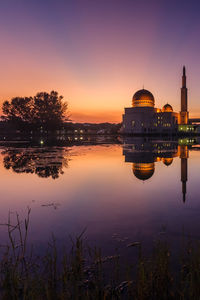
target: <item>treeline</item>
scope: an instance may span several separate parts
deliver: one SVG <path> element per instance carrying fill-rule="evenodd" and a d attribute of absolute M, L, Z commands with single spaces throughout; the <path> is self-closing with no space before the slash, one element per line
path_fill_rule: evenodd
<path fill-rule="evenodd" d="M 2 106 L 2 110 L 3 114 L 1 118 L 0 127 L 0 135 L 3 131 L 8 132 L 12 132 L 17 130 L 19 132 L 30 132 L 30 131 L 47 133 L 48 132 L 60 132 L 72 134 L 115 134 L 120 131 L 121 124 L 103 123 L 98 124 L 88 123 L 74 123 L 70 120 L 69 116 L 68 103 L 56 91 L 52 91 L 49 93 L 45 92 L 41 92 L 32 97 L 15 97 L 8 101 L 4 101 Z"/>
<path fill-rule="evenodd" d="M 49 92 L 51 93 L 42 92 L 38 93 L 33 97 L 16 97 L 11 99 L 11 101 L 6 101 L 3 103 L 2 110 L 3 113 L 2 120 L 7 122 L 13 125 L 19 129 L 25 129 L 29 128 L 36 129 L 41 127 L 51 129 L 59 128 L 63 123 L 69 119 L 68 112 L 68 103 L 63 101 L 63 97 L 58 95 L 58 92 L 54 91 Z"/>

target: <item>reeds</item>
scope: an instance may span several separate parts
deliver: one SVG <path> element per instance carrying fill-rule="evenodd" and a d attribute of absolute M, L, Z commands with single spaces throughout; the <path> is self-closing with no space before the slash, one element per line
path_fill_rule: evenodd
<path fill-rule="evenodd" d="M 128 260 L 127 266 L 124 266 L 123 259 L 118 252 L 111 256 L 104 257 L 98 248 L 89 248 L 84 238 L 85 232 L 83 232 L 74 239 L 71 239 L 72 246 L 70 251 L 63 250 L 61 255 L 57 249 L 56 240 L 54 236 L 49 241 L 45 255 L 38 257 L 27 243 L 30 215 L 30 209 L 28 209 L 27 217 L 22 223 L 17 213 L 15 225 L 11 224 L 11 213 L 9 215 L 7 224 L 2 224 L 7 227 L 9 241 L 7 245 L 3 247 L 0 263 L 0 299 L 7 300 L 61 300 L 100 299 L 105 300 L 124 299 L 147 300 L 164 300 L 168 299 L 193 300 L 200 299 L 200 245 L 197 243 L 192 243 L 190 239 L 184 239 L 180 253 L 175 255 L 170 251 L 170 247 L 165 239 L 155 241 L 153 251 L 147 256 L 143 255 L 142 244 L 137 242 L 129 245 L 137 256 Z M 174 267 L 172 262 L 176 262 Z"/>

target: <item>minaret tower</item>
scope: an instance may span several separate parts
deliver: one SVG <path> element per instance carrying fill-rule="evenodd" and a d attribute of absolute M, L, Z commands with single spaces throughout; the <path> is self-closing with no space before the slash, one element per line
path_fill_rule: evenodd
<path fill-rule="evenodd" d="M 187 104 L 187 95 L 186 78 L 186 74 L 185 65 L 183 68 L 182 82 L 181 95 L 181 105 L 180 118 L 180 122 L 178 122 L 182 125 L 187 125 L 188 123 L 188 118 L 189 116 Z"/>

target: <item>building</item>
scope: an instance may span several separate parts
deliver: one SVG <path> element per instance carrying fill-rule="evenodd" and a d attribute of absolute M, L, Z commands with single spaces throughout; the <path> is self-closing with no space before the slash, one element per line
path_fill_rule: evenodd
<path fill-rule="evenodd" d="M 179 132 L 194 132 L 196 128 L 195 126 L 190 124 L 188 108 L 186 80 L 186 71 L 184 65 L 183 70 L 182 80 L 181 97 L 181 108 L 180 112 L 174 112 L 172 106 L 168 103 L 164 105 L 162 109 L 155 107 L 155 100 L 153 94 L 149 91 L 145 89 L 140 90 L 136 92 L 133 96 L 132 101 L 132 107 L 125 108 L 125 112 L 123 115 L 123 120 L 122 133 L 132 135 L 137 134 L 157 134 L 155 133 L 171 134 Z"/>

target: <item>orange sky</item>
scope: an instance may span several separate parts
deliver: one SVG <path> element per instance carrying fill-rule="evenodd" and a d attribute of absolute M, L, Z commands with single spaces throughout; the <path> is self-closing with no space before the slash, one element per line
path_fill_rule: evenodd
<path fill-rule="evenodd" d="M 172 105 L 175 111 L 180 111 L 180 92 L 182 67 L 185 63 L 188 77 L 189 97 L 189 109 L 191 117 L 200 116 L 199 91 L 199 81 L 200 75 L 199 58 L 200 44 L 196 38 L 199 34 L 199 26 L 198 19 L 194 17 L 196 13 L 195 7 L 186 2 L 182 1 L 180 6 L 170 2 L 152 0 L 151 6 L 145 1 L 92 1 L 87 0 L 81 1 L 56 1 L 50 0 L 48 7 L 40 0 L 28 1 L 21 0 L 18 4 L 12 0 L 2 4 L 0 15 L 0 34 L 1 38 L 0 61 L 0 104 L 4 101 L 16 96 L 32 96 L 38 92 L 56 90 L 68 101 L 72 120 L 76 122 L 120 122 L 124 107 L 131 106 L 132 95 L 143 86 L 152 92 L 155 98 L 156 107 L 161 107 L 168 102 Z"/>

